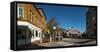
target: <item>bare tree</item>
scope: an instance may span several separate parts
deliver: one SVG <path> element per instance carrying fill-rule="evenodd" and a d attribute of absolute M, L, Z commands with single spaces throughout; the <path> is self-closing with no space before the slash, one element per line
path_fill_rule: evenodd
<path fill-rule="evenodd" d="M 54 32 L 58 29 L 55 30 L 53 29 L 54 25 L 57 29 L 58 25 L 59 25 L 57 20 L 56 17 L 52 17 L 47 23 L 47 27 L 48 27 L 50 34 L 49 32 L 49 37 L 53 37 L 54 36 Z"/>

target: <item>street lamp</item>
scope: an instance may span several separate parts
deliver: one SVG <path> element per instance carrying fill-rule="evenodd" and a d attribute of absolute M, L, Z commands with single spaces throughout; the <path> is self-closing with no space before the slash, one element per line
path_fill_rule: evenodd
<path fill-rule="evenodd" d="M 55 31 L 56 27 L 56 26 L 54 26 L 53 28 Z"/>
<path fill-rule="evenodd" d="M 53 26 L 54 34 L 53 38 L 54 37 L 53 39 L 55 40 L 55 34 L 56 26 Z"/>

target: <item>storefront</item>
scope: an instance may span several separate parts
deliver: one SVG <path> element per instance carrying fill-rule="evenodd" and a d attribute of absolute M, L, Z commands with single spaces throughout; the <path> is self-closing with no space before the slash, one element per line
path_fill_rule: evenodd
<path fill-rule="evenodd" d="M 36 25 L 32 25 L 32 24 L 25 21 L 19 21 L 17 22 L 18 24 L 16 25 L 21 26 L 25 27 L 24 26 L 28 27 L 28 28 L 31 33 L 31 37 L 27 37 L 30 35 L 28 33 L 27 36 L 26 40 L 27 38 L 32 40 L 30 41 L 31 43 L 37 41 L 39 41 L 39 43 L 42 43 L 42 29 L 39 29 L 41 28 L 34 26 Z M 25 32 L 24 32 L 25 34 L 27 33 Z"/>

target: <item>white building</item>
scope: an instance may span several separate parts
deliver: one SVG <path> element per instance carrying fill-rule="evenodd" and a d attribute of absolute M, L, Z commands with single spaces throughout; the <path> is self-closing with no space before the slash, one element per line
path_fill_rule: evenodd
<path fill-rule="evenodd" d="M 27 35 L 26 36 L 27 42 L 26 40 L 27 43 L 26 44 L 30 43 L 31 41 L 31 43 L 37 41 L 39 41 L 41 44 L 42 40 L 42 29 L 41 29 L 38 27 L 29 23 L 24 21 L 25 22 L 21 21 L 18 21 L 17 25 L 20 26 L 26 27 L 25 26 L 31 31 L 31 35 L 28 31 L 28 34 L 27 31 L 23 33 Z M 19 42 L 18 45 L 25 44 L 24 40 L 23 42 L 24 39 L 21 39 L 17 41 Z M 21 34 L 22 34 L 22 33 L 21 32 Z M 24 34 L 24 36 L 25 36 L 25 35 Z M 30 36 L 32 37 L 29 37 Z M 21 44 L 21 42 L 22 42 L 22 43 Z"/>
<path fill-rule="evenodd" d="M 76 29 L 74 28 L 71 29 L 66 31 L 66 36 L 69 37 L 77 37 L 81 35 L 82 35 L 82 33 Z"/>

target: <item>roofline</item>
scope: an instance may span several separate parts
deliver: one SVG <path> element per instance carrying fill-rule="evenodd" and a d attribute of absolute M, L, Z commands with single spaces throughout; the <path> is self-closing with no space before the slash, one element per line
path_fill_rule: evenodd
<path fill-rule="evenodd" d="M 42 11 L 44 15 L 46 20 L 46 16 L 44 11 L 43 8 L 39 8 L 37 9 L 42 10 Z"/>
<path fill-rule="evenodd" d="M 41 17 L 42 17 L 39 11 L 38 12 L 38 7 L 37 9 L 36 4 L 33 3 L 33 5 Z"/>

